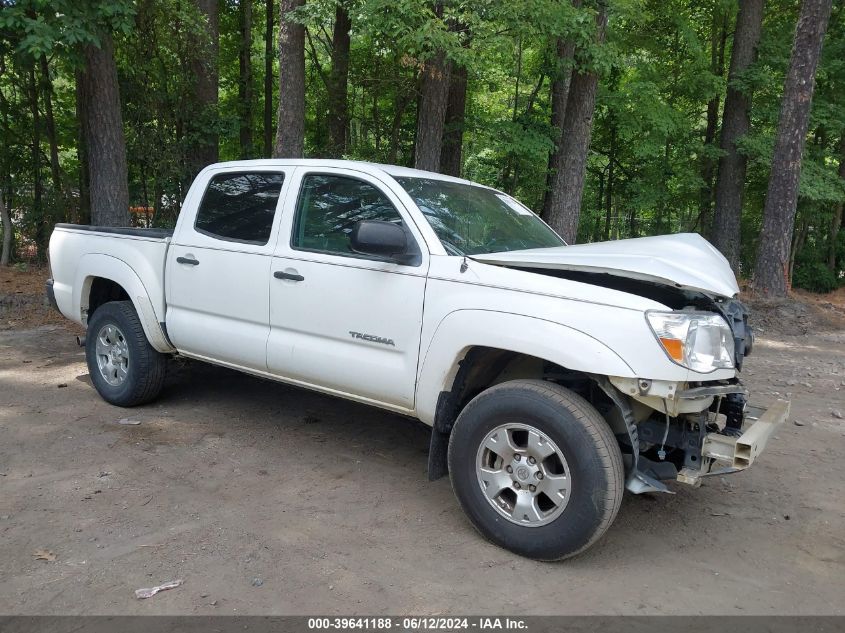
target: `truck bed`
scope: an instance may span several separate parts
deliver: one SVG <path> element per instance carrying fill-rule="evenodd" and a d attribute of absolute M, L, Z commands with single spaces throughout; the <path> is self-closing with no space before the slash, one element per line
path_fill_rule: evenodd
<path fill-rule="evenodd" d="M 143 228 L 95 226 L 66 223 L 58 223 L 55 228 L 59 228 L 83 231 L 140 237 L 146 237 L 154 239 L 162 239 L 172 237 L 174 230 L 163 228 Z"/>
<path fill-rule="evenodd" d="M 61 223 L 56 225 L 50 243 L 50 260 L 53 279 L 52 288 L 57 307 L 69 319 L 84 324 L 87 312 L 87 299 L 91 282 L 98 277 L 112 280 L 123 288 L 135 302 L 141 297 L 149 302 L 148 306 L 135 303 L 140 315 L 156 326 L 165 320 L 164 284 L 166 255 L 173 231 L 168 229 L 93 226 Z"/>

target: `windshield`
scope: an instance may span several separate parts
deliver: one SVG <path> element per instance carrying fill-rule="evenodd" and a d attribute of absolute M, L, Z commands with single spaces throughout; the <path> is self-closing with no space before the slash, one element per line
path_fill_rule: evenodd
<path fill-rule="evenodd" d="M 417 177 L 398 177 L 397 180 L 419 207 L 447 251 L 453 255 L 470 255 L 538 248 L 562 246 L 564 242 L 529 209 L 510 196 L 481 186 Z"/>

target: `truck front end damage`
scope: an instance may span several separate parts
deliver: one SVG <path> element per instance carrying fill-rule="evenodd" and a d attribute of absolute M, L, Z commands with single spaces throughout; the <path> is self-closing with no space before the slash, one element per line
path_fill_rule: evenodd
<path fill-rule="evenodd" d="M 627 489 L 633 493 L 670 492 L 664 481 L 674 480 L 696 486 L 706 477 L 737 472 L 749 467 L 764 449 L 769 438 L 789 416 L 789 401 L 778 400 L 766 410 L 744 404 L 747 392 L 738 380 L 696 384 L 611 377 L 609 382 L 619 395 L 624 394 L 628 398 L 616 399 L 626 423 L 627 433 L 618 435 L 626 462 Z M 738 411 L 737 402 L 742 402 L 742 408 Z"/>
<path fill-rule="evenodd" d="M 659 491 L 670 492 L 664 482 L 671 479 L 697 487 L 705 477 L 736 472 L 748 468 L 763 450 L 772 434 L 789 417 L 789 401 L 777 400 L 768 410 L 747 405 L 748 391 L 737 376 L 727 380 L 681 382 L 613 377 L 607 380 L 618 393 L 627 396 L 622 404 L 622 417 L 626 419 L 627 433 L 619 436 L 628 464 L 627 489 L 635 493 Z M 735 299 L 712 301 L 707 307 L 729 325 L 730 339 L 723 341 L 733 351 L 730 363 L 738 375 L 745 359 L 752 351 L 754 339 L 753 331 L 748 324 L 748 311 L 742 303 Z"/>
<path fill-rule="evenodd" d="M 622 447 L 627 472 L 627 488 L 632 492 L 669 491 L 664 481 L 674 480 L 698 486 L 704 477 L 735 472 L 751 465 L 777 427 L 789 417 L 789 402 L 778 401 L 766 411 L 747 405 L 748 393 L 739 378 L 745 357 L 752 352 L 754 337 L 746 306 L 737 299 L 740 290 L 727 260 L 698 234 L 682 234 L 486 255 L 477 260 L 627 293 L 651 300 L 662 306 L 644 311 L 649 330 L 673 367 L 687 372 L 672 380 L 591 375 L 592 380 L 606 396 L 603 403 L 594 400 L 613 429 Z M 720 379 L 707 380 L 708 375 L 717 375 Z"/>

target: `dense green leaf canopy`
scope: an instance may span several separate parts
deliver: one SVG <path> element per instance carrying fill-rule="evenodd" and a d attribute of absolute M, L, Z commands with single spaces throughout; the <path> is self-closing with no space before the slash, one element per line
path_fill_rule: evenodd
<path fill-rule="evenodd" d="M 306 26 L 306 156 L 328 156 L 332 30 L 339 1 L 351 19 L 346 157 L 413 165 L 420 72 L 438 51 L 467 74 L 466 114 L 463 129 L 462 175 L 509 192 L 538 212 L 544 201 L 549 155 L 557 142 L 550 118 L 552 81 L 563 72 L 598 72 L 599 83 L 579 229 L 579 241 L 632 237 L 667 232 L 711 230 L 713 177 L 705 168 L 719 159 L 718 129 L 726 90 L 737 4 L 735 0 L 610 0 L 607 43 L 595 45 L 597 2 L 472 0 L 310 0 L 288 17 Z M 86 220 L 75 85 L 82 44 L 99 45 L 103 32 L 114 35 L 126 141 L 131 205 L 150 209 L 136 218 L 159 225 L 173 225 L 192 176 L 191 151 L 203 134 L 217 133 L 221 160 L 240 158 L 239 129 L 245 112 L 256 132 L 262 130 L 265 0 L 219 0 L 219 55 L 209 60 L 208 24 L 193 0 L 0 0 L 0 190 L 14 221 L 18 257 L 41 257 L 51 222 Z M 794 241 L 795 283 L 822 291 L 839 284 L 845 264 L 845 238 L 834 222 L 845 199 L 845 182 L 841 168 L 845 146 L 845 8 L 835 2 L 819 69 L 802 172 Z M 798 0 L 767 0 L 757 61 L 734 84 L 752 96 L 751 130 L 738 145 L 749 159 L 742 219 L 742 272 L 749 275 L 756 251 L 785 75 L 799 6 Z M 212 108 L 196 103 L 194 62 L 199 58 L 219 70 L 219 103 Z M 241 90 L 242 2 L 253 3 L 249 44 L 254 88 L 246 105 Z M 577 52 L 570 65 L 555 54 L 558 39 L 573 42 Z M 51 144 L 57 149 L 59 180 L 51 177 Z M 708 104 L 718 115 L 708 138 Z M 276 32 L 280 5 L 271 3 Z M 274 79 L 273 107 L 277 105 L 279 87 Z M 251 156 L 261 157 L 257 141 Z"/>

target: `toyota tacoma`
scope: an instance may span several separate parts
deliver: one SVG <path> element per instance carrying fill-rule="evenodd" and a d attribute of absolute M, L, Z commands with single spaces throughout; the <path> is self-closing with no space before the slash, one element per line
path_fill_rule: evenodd
<path fill-rule="evenodd" d="M 749 406 L 739 372 L 754 343 L 735 277 L 723 256 L 698 234 L 680 234 L 569 246 L 529 209 L 505 193 L 461 179 L 401 167 L 331 160 L 261 160 L 216 164 L 203 169 L 188 192 L 174 230 L 57 225 L 50 241 L 49 299 L 65 317 L 88 328 L 84 343 L 91 382 L 105 401 L 126 408 L 154 400 L 162 388 L 168 356 L 177 354 L 387 409 L 417 419 L 432 427 L 428 477 L 450 476 L 457 499 L 474 526 L 488 539 L 521 555 L 542 560 L 566 559 L 588 548 L 611 526 L 626 488 L 630 493 L 669 492 L 669 481 L 698 486 L 705 477 L 747 469 L 788 414 L 788 402 L 778 401 L 766 411 Z"/>

